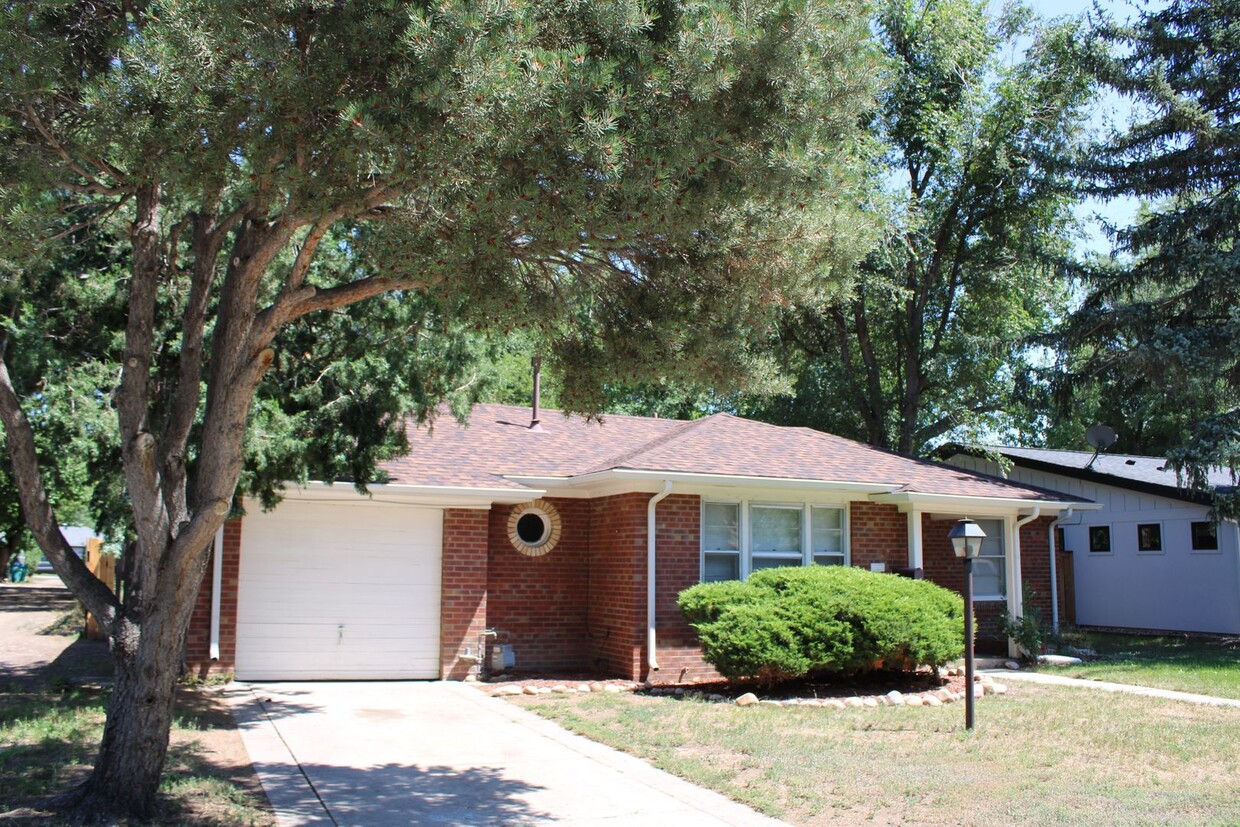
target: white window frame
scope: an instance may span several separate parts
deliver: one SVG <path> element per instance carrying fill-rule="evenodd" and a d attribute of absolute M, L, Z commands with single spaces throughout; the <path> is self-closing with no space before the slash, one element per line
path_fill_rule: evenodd
<path fill-rule="evenodd" d="M 1139 556 L 1152 555 L 1162 555 L 1166 553 L 1167 539 L 1167 533 L 1162 520 L 1147 520 L 1134 523 L 1134 545 L 1136 552 Z M 1141 549 L 1141 527 L 1147 525 L 1157 525 L 1159 533 L 1159 549 Z"/>
<path fill-rule="evenodd" d="M 1002 563 L 1000 581 L 1004 586 L 1005 591 L 1010 589 L 1010 562 L 1008 554 L 1009 519 L 1002 517 L 982 517 L 976 521 L 988 523 L 997 522 L 1001 528 L 997 536 L 1000 546 L 1000 554 L 979 554 L 978 559 L 999 559 Z M 994 594 L 974 593 L 973 602 L 992 602 L 1001 601 L 1006 602 L 1008 598 L 1007 594 Z M 989 531 L 987 535 L 988 540 L 991 535 Z"/>
<path fill-rule="evenodd" d="M 737 560 L 737 574 L 743 581 L 747 576 L 745 569 L 745 551 L 748 522 L 743 501 L 733 500 L 713 500 L 709 501 L 702 499 L 700 504 L 699 545 L 700 549 L 699 560 L 700 567 L 699 574 L 699 582 L 706 582 L 706 554 L 734 556 Z M 707 505 L 735 506 L 738 511 L 738 548 L 734 550 L 728 549 L 706 549 L 706 509 Z M 715 582 L 728 582 L 726 581 L 711 581 Z"/>
<path fill-rule="evenodd" d="M 1193 525 L 1197 523 L 1206 523 L 1211 522 L 1208 520 L 1189 520 L 1189 542 L 1188 544 L 1191 554 L 1204 554 L 1208 555 L 1221 554 L 1221 538 L 1219 529 L 1221 522 L 1215 522 L 1215 547 L 1211 549 L 1209 548 L 1195 548 L 1193 541 Z"/>
<path fill-rule="evenodd" d="M 1115 548 L 1115 532 L 1112 524 L 1093 524 L 1086 527 L 1086 532 L 1085 543 L 1088 556 L 1098 556 L 1113 555 Z M 1107 543 L 1108 547 L 1105 551 L 1093 549 L 1091 533 L 1096 528 L 1107 528 Z"/>
<path fill-rule="evenodd" d="M 805 501 L 775 501 L 742 499 L 738 500 L 701 497 L 700 501 L 701 529 L 699 533 L 699 581 L 705 583 L 706 555 L 733 553 L 727 550 L 708 550 L 705 546 L 705 512 L 708 505 L 729 505 L 738 507 L 739 551 L 738 573 L 741 580 L 747 580 L 752 572 L 754 559 L 752 531 L 752 513 L 754 508 L 772 508 L 796 510 L 801 512 L 799 562 L 803 566 L 815 565 L 812 529 L 813 509 L 833 509 L 840 512 L 840 525 L 843 566 L 851 565 L 850 521 L 850 508 L 848 503 Z M 792 561 L 788 555 L 763 554 L 758 553 L 757 558 L 775 559 L 781 557 Z"/>

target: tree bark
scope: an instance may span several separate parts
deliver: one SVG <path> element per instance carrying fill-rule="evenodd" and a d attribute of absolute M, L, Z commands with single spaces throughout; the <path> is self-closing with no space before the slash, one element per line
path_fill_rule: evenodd
<path fill-rule="evenodd" d="M 69 795 L 66 804 L 87 817 L 108 814 L 143 820 L 152 818 L 167 751 L 176 689 L 186 635 L 198 589 L 193 584 L 201 583 L 209 558 L 209 545 L 196 554 L 175 600 L 156 601 L 144 618 L 121 617 L 112 638 L 112 651 L 115 662 L 115 682 L 98 756 L 90 778 Z"/>

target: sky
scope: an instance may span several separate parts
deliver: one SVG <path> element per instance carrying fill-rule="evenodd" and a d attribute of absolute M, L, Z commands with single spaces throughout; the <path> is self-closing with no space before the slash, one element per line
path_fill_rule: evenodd
<path fill-rule="evenodd" d="M 1139 205 L 1135 198 L 1118 198 L 1103 202 L 1092 198 L 1078 207 L 1077 214 L 1085 222 L 1086 236 L 1079 243 L 1079 250 L 1103 253 L 1109 252 L 1110 245 L 1102 230 L 1101 220 L 1119 226 L 1130 223 L 1135 216 Z M 1114 95 L 1104 96 L 1095 109 L 1092 126 L 1100 131 L 1113 127 L 1123 127 L 1127 121 L 1131 110 L 1125 101 Z M 1024 0 L 1042 18 L 1051 18 L 1080 15 L 1095 8 L 1093 0 Z M 1097 6 L 1120 22 L 1136 18 L 1141 12 L 1163 7 L 1167 4 L 1161 0 L 1097 0 Z M 997 11 L 1003 6 L 1003 0 L 991 0 L 991 9 Z"/>

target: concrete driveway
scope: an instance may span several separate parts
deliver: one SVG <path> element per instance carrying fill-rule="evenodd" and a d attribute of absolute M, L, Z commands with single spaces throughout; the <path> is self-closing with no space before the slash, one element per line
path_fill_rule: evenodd
<path fill-rule="evenodd" d="M 704 827 L 722 825 L 773 827 L 780 824 L 724 797 L 655 769 L 640 760 L 569 733 L 547 720 L 463 684 L 452 682 L 238 683 L 229 692 L 244 742 L 282 825 L 527 825 L 542 824 Z"/>

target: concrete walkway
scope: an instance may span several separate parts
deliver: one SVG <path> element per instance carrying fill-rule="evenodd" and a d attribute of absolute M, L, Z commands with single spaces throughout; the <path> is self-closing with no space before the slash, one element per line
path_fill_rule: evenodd
<path fill-rule="evenodd" d="M 227 693 L 247 749 L 282 827 L 317 825 L 380 827 L 391 825 L 513 825 L 564 824 L 579 827 L 719 827 L 777 827 L 783 824 L 719 795 L 662 772 L 633 757 L 568 732 L 546 720 L 464 684 L 452 682 L 309 683 L 234 684 Z"/>
<path fill-rule="evenodd" d="M 1003 669 L 986 669 L 979 672 L 992 676 L 999 682 L 1012 680 L 1050 685 L 1073 687 L 1162 698 L 1210 706 L 1240 708 L 1240 700 L 1230 699 L 1171 690 L 1046 674 Z"/>

